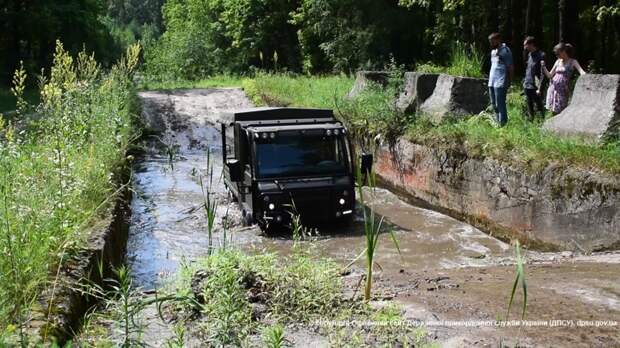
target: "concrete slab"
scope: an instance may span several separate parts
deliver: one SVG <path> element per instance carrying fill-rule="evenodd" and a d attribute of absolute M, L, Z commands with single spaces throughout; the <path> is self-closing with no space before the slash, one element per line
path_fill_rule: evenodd
<path fill-rule="evenodd" d="M 438 122 L 447 117 L 463 117 L 468 115 L 477 114 L 486 109 L 489 103 L 488 90 L 485 79 L 461 77 L 442 74 L 438 77 L 436 85 L 432 94 L 420 107 L 420 111 L 430 116 L 434 121 Z"/>
<path fill-rule="evenodd" d="M 379 85 L 383 87 L 387 87 L 389 76 L 388 72 L 382 71 L 358 71 L 356 74 L 356 79 L 352 88 L 348 94 L 347 97 L 352 99 L 358 96 L 365 89 L 372 83 Z"/>
<path fill-rule="evenodd" d="M 398 111 L 405 113 L 412 113 L 417 112 L 419 106 L 431 96 L 435 88 L 439 74 L 412 72 L 406 72 L 404 75 L 404 87 L 396 102 L 396 107 Z"/>
<path fill-rule="evenodd" d="M 572 99 L 568 107 L 559 114 L 549 119 L 544 123 L 543 128 L 564 136 L 572 136 L 579 135 L 589 137 L 598 141 L 610 137 L 618 136 L 620 129 L 620 75 L 587 74 L 579 78 L 575 87 Z"/>

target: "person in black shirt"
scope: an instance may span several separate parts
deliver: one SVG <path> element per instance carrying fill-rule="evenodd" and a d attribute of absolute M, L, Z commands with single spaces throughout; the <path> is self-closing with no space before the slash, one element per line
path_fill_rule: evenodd
<path fill-rule="evenodd" d="M 535 38 L 531 36 L 525 38 L 523 45 L 524 50 L 528 52 L 528 56 L 527 63 L 523 85 L 527 102 L 529 116 L 529 120 L 533 120 L 536 114 L 535 107 L 540 113 L 542 119 L 544 119 L 545 110 L 543 106 L 543 102 L 541 92 L 544 76 L 542 65 L 546 55 L 538 47 Z M 537 83 L 536 78 L 538 78 L 538 86 Z"/>

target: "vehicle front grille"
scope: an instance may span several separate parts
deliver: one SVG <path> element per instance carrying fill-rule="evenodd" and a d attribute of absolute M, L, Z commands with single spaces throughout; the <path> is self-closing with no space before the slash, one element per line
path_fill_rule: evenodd
<path fill-rule="evenodd" d="M 292 192 L 291 195 L 294 202 L 294 205 L 304 224 L 319 222 L 328 220 L 332 214 L 331 193 L 329 190 L 304 190 L 300 191 Z"/>

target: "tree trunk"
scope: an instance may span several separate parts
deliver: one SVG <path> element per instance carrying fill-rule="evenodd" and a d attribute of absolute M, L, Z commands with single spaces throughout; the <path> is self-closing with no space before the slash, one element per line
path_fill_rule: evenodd
<path fill-rule="evenodd" d="M 525 57 L 523 49 L 522 44 L 524 38 L 523 21 L 519 20 L 513 20 L 511 28 L 512 32 L 511 33 L 512 40 L 511 41 L 512 45 L 512 49 L 514 57 L 515 71 L 520 74 L 523 70 Z M 516 19 L 522 18 L 523 14 L 524 7 L 523 0 L 512 0 L 512 16 Z"/>
<path fill-rule="evenodd" d="M 576 28 L 578 24 L 578 20 L 577 5 L 576 0 L 558 0 L 558 19 L 559 41 L 569 43 L 567 42 L 575 43 L 576 37 Z"/>
<path fill-rule="evenodd" d="M 488 21 L 487 19 L 488 27 L 488 34 L 499 31 L 499 0 L 490 0 L 489 2 Z"/>
<path fill-rule="evenodd" d="M 524 31 L 525 35 L 535 36 L 539 41 L 543 39 L 542 24 L 542 19 L 543 5 L 541 0 L 527 0 L 525 16 Z"/>

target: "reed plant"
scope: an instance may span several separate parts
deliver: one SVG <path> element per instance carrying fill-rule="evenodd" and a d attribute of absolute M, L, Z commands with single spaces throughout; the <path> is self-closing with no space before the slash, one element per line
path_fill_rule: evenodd
<path fill-rule="evenodd" d="M 527 285 L 525 277 L 525 270 L 524 266 L 525 262 L 521 254 L 521 249 L 520 244 L 517 239 L 515 242 L 515 253 L 516 263 L 515 280 L 514 280 L 509 300 L 507 312 L 506 316 L 506 320 L 508 320 L 515 297 L 518 285 L 521 283 L 522 291 L 522 305 L 521 320 L 525 319 L 527 304 L 528 297 L 527 296 Z"/>
<path fill-rule="evenodd" d="M 212 161 L 210 148 L 209 150 L 208 148 L 206 162 L 207 162 L 206 173 L 209 182 L 205 182 L 204 177 L 201 173 L 199 176 L 199 181 L 203 198 L 203 205 L 207 222 L 208 244 L 208 248 L 207 252 L 209 256 L 213 250 L 213 235 L 218 207 L 219 203 L 213 190 L 213 185 L 214 167 Z M 223 238 L 226 238 L 225 234 Z"/>
<path fill-rule="evenodd" d="M 275 324 L 277 325 L 267 327 L 263 329 L 262 337 L 263 341 L 264 347 L 269 348 L 279 348 L 283 347 L 285 343 L 284 330 L 283 325 Z"/>
<path fill-rule="evenodd" d="M 372 294 L 373 272 L 375 261 L 375 255 L 383 225 L 384 219 L 382 215 L 379 219 L 372 207 L 365 205 L 367 204 L 363 188 L 366 181 L 372 191 L 376 186 L 376 180 L 374 174 L 370 172 L 362 173 L 359 165 L 357 165 L 357 172 L 356 177 L 359 202 L 363 209 L 364 227 L 364 231 L 366 243 L 366 247 L 362 254 L 365 254 L 366 274 L 364 292 L 364 301 L 370 301 Z M 393 230 L 389 229 L 388 232 L 399 254 L 400 254 L 400 248 L 399 243 L 395 235 Z"/>

